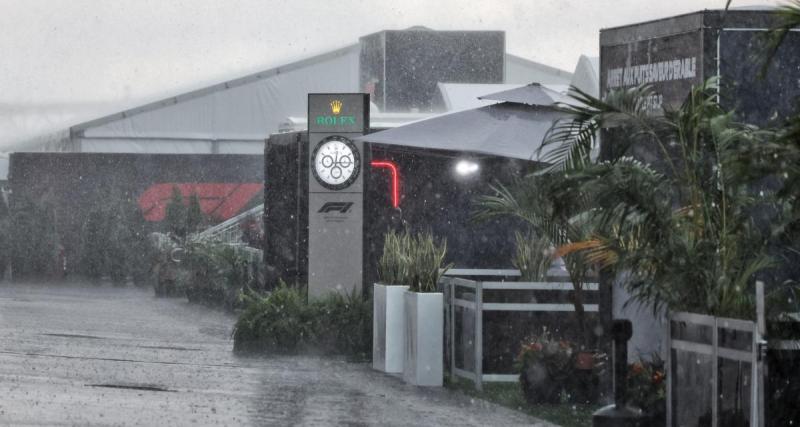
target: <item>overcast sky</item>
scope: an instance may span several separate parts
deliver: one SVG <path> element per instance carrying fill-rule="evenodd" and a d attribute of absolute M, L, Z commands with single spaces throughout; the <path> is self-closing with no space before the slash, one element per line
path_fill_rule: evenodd
<path fill-rule="evenodd" d="M 418 0 L 172 0 L 0 0 L 0 147 L 19 140 L 147 101 L 247 74 L 356 42 L 359 36 L 385 29 L 401 29 L 420 24 L 438 30 L 505 30 L 508 52 L 571 71 L 580 54 L 598 55 L 598 29 L 704 9 L 724 8 L 725 0 Z M 775 4 L 766 0 L 733 1 L 733 6 Z"/>

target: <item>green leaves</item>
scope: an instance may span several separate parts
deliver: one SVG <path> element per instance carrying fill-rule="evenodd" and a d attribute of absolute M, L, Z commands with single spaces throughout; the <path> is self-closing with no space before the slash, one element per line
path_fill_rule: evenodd
<path fill-rule="evenodd" d="M 322 299 L 306 302 L 305 289 L 289 287 L 282 281 L 272 292 L 265 296 L 250 292 L 244 293 L 244 298 L 246 305 L 234 328 L 234 350 L 240 352 L 262 352 L 274 354 L 292 354 L 304 352 L 345 355 L 362 360 L 371 357 L 372 304 L 370 300 L 365 300 L 356 289 L 347 294 L 332 293 Z"/>
<path fill-rule="evenodd" d="M 246 300 L 248 304 L 235 325 L 233 334 L 235 351 L 262 351 L 270 353 L 293 353 L 311 337 L 313 332 L 313 314 L 306 303 L 304 293 L 300 290 L 289 287 L 282 283 L 267 296 L 249 295 Z"/>
<path fill-rule="evenodd" d="M 767 33 L 766 45 L 762 52 L 763 58 L 763 65 L 760 73 L 762 78 L 765 75 L 773 59 L 779 48 L 783 43 L 791 30 L 800 26 L 800 0 L 790 0 L 789 2 L 778 7 L 779 23 Z"/>
<path fill-rule="evenodd" d="M 502 215 L 523 219 L 537 235 L 545 237 L 557 247 L 556 255 L 563 256 L 573 282 L 582 280 L 582 275 L 597 267 L 616 275 L 638 300 L 656 309 L 685 310 L 721 316 L 753 317 L 754 278 L 775 269 L 777 248 L 789 233 L 800 238 L 800 169 L 800 138 L 800 120 L 794 119 L 785 130 L 766 130 L 736 122 L 734 114 L 723 110 L 717 103 L 717 80 L 713 78 L 692 89 L 683 104 L 676 110 L 657 112 L 648 109 L 654 91 L 646 86 L 610 92 L 602 101 L 578 91 L 575 105 L 561 107 L 572 116 L 555 125 L 542 148 L 552 165 L 507 187 L 495 184 L 492 194 L 478 198 L 477 220 Z M 605 131 L 607 160 L 598 164 L 590 154 L 601 129 Z M 786 183 L 775 193 L 764 186 L 764 179 Z"/>
<path fill-rule="evenodd" d="M 716 99 L 716 80 L 710 80 L 691 90 L 680 109 L 664 112 L 662 126 L 654 127 L 652 137 L 661 154 L 658 160 L 667 164 L 664 173 L 657 173 L 650 167 L 623 156 L 608 164 L 586 167 L 582 174 L 593 177 L 584 181 L 582 190 L 595 195 L 594 212 L 596 231 L 617 253 L 617 263 L 612 270 L 619 274 L 624 273 L 625 280 L 635 298 L 658 309 L 685 310 L 721 316 L 750 317 L 754 315 L 752 285 L 755 275 L 774 266 L 767 252 L 770 235 L 754 225 L 753 212 L 762 201 L 755 200 L 750 181 L 739 162 L 741 149 L 751 150 L 773 137 L 774 133 L 734 122 L 733 114 L 720 109 Z M 623 124 L 635 129 L 642 123 L 637 119 Z M 614 143 L 625 137 L 615 133 Z M 621 145 L 632 147 L 637 143 L 628 141 Z"/>
<path fill-rule="evenodd" d="M 407 231 L 400 233 L 392 230 L 385 235 L 384 250 L 379 263 L 379 278 L 386 285 L 404 285 L 414 292 L 437 292 L 437 285 L 442 273 L 451 267 L 443 265 L 446 254 L 446 239 L 438 243 L 431 233 L 424 233 L 412 234 Z"/>
<path fill-rule="evenodd" d="M 602 129 L 618 128 L 624 125 L 631 139 L 621 143 L 626 146 L 617 148 L 616 152 L 626 152 L 632 143 L 639 139 L 656 136 L 659 130 L 667 125 L 660 116 L 654 114 L 649 108 L 649 102 L 656 94 L 650 86 L 644 85 L 609 93 L 602 101 L 572 86 L 575 103 L 561 105 L 560 110 L 568 114 L 569 118 L 558 121 L 549 131 L 538 152 L 541 161 L 550 164 L 541 172 L 568 171 L 582 168 L 593 163 L 592 152 L 598 148 L 598 132 Z"/>
<path fill-rule="evenodd" d="M 408 279 L 410 259 L 409 256 L 409 249 L 412 237 L 409 233 L 398 233 L 393 230 L 385 234 L 384 239 L 384 247 L 382 255 L 379 261 L 379 277 L 382 282 L 389 285 L 398 285 L 406 283 Z"/>
<path fill-rule="evenodd" d="M 515 233 L 516 251 L 515 256 L 512 262 L 515 268 L 520 269 L 522 281 L 535 282 L 545 281 L 548 270 L 554 259 L 552 243 L 546 238 L 541 238 L 532 233 L 524 234 L 517 232 Z"/>

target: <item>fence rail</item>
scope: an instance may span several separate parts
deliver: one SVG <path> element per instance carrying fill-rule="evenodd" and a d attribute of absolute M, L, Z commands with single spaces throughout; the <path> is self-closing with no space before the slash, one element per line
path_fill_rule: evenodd
<path fill-rule="evenodd" d="M 563 271 L 551 270 L 547 277 L 552 281 L 542 282 L 497 281 L 498 277 L 520 278 L 519 270 L 509 270 L 455 269 L 447 272 L 440 282 L 445 293 L 446 309 L 446 325 L 445 329 L 450 371 L 451 375 L 468 379 L 474 382 L 476 389 L 481 390 L 484 382 L 514 382 L 518 380 L 518 374 L 484 372 L 483 364 L 484 360 L 484 312 L 509 312 L 550 313 L 559 316 L 575 311 L 575 304 L 560 302 L 566 299 L 562 297 L 574 291 L 572 283 L 563 281 L 569 278 Z M 533 302 L 485 302 L 487 291 L 496 294 L 523 291 L 537 293 L 560 294 L 559 301 L 541 302 L 538 299 L 548 299 L 541 295 Z M 589 294 L 597 294 L 600 286 L 596 283 L 587 283 L 581 288 Z M 599 303 L 583 304 L 584 312 L 591 313 L 599 312 Z M 489 278 L 492 280 L 475 280 L 475 278 Z M 518 336 L 518 342 L 527 336 Z M 462 365 L 458 366 L 457 359 L 462 360 Z M 461 345 L 456 345 L 461 337 Z"/>
<path fill-rule="evenodd" d="M 669 370 L 667 386 L 667 426 L 702 425 L 720 427 L 744 421 L 751 426 L 763 426 L 764 414 L 761 402 L 763 367 L 761 350 L 763 341 L 757 323 L 739 319 L 722 318 L 693 313 L 677 312 L 669 315 L 667 366 Z"/>

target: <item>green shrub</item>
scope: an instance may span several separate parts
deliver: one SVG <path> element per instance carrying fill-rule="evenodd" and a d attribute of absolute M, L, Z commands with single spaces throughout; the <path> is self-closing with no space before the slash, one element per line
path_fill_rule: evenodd
<path fill-rule="evenodd" d="M 296 352 L 307 343 L 314 330 L 314 310 L 306 303 L 304 293 L 300 290 L 289 287 L 282 283 L 267 296 L 260 296 L 249 293 L 244 296 L 246 306 L 235 325 L 233 336 L 235 351 L 254 351 L 283 354 Z"/>
<path fill-rule="evenodd" d="M 413 292 L 436 292 L 439 279 L 444 271 L 450 268 L 450 265 L 443 266 L 444 259 L 446 255 L 446 240 L 443 239 L 438 245 L 431 233 L 420 233 L 412 240 L 412 244 L 409 248 L 409 289 Z"/>
<path fill-rule="evenodd" d="M 182 237 L 186 237 L 187 227 L 186 221 L 187 215 L 187 208 L 184 203 L 182 194 L 180 190 L 177 186 L 173 186 L 170 200 L 166 206 L 164 221 L 169 231 L 178 236 Z"/>
<path fill-rule="evenodd" d="M 408 256 L 408 246 L 410 246 L 411 235 L 406 232 L 401 233 L 391 230 L 384 237 L 384 244 L 382 256 L 379 261 L 378 272 L 381 283 L 388 285 L 400 285 L 407 282 L 409 261 Z"/>
<path fill-rule="evenodd" d="M 331 293 L 324 299 L 312 302 L 313 310 L 316 315 L 314 333 L 314 345 L 324 352 L 343 355 L 362 360 L 371 358 L 372 342 L 372 305 L 371 300 L 365 300 L 355 288 L 350 294 Z"/>
<path fill-rule="evenodd" d="M 541 335 L 530 338 L 523 342 L 514 367 L 520 372 L 520 385 L 526 399 L 530 404 L 575 402 L 580 403 L 594 403 L 598 398 L 600 378 L 603 374 L 606 358 L 604 354 L 579 352 L 579 346 L 568 340 L 555 338 L 545 329 Z"/>
<path fill-rule="evenodd" d="M 446 255 L 446 240 L 442 240 L 438 243 L 431 233 L 420 233 L 413 235 L 406 231 L 399 233 L 391 231 L 385 235 L 384 251 L 379 262 L 379 277 L 384 284 L 404 285 L 414 292 L 436 292 L 439 278 L 450 266 L 442 266 Z"/>
<path fill-rule="evenodd" d="M 553 249 L 549 239 L 539 238 L 533 234 L 525 235 L 518 232 L 515 233 L 516 245 L 516 252 L 512 262 L 515 268 L 520 269 L 522 281 L 531 282 L 545 281 L 548 270 L 553 261 Z"/>
<path fill-rule="evenodd" d="M 346 356 L 360 360 L 369 359 L 371 355 L 372 321 L 372 306 L 370 300 L 364 300 L 356 290 L 348 294 L 331 293 L 323 299 L 307 302 L 303 289 L 294 289 L 281 282 L 276 289 L 266 296 L 257 295 L 251 292 L 246 293 L 244 297 L 246 305 L 235 326 L 234 333 L 234 350 L 240 352 L 260 352 L 278 354 L 291 354 L 303 352 Z"/>
<path fill-rule="evenodd" d="M 59 239 L 53 219 L 54 211 L 50 203 L 43 197 L 37 201 L 27 197 L 20 197 L 11 204 L 8 233 L 9 240 L 7 246 L 15 280 L 26 278 L 37 278 L 46 277 L 51 274 L 56 266 L 56 256 L 58 249 Z"/>
<path fill-rule="evenodd" d="M 153 258 L 153 270 L 158 272 L 159 280 L 156 286 L 157 294 L 159 289 L 164 287 L 164 282 L 170 282 L 169 286 L 185 293 L 190 302 L 233 309 L 241 307 L 243 303 L 240 295 L 245 288 L 259 289 L 260 260 L 255 260 L 245 252 L 247 249 L 213 241 L 187 241 L 184 246 L 177 239 L 161 234 L 154 248 L 160 255 Z M 172 252 L 183 246 L 182 262 L 178 263 L 172 260 Z M 174 294 L 174 292 L 161 292 L 161 294 Z"/>
<path fill-rule="evenodd" d="M 658 420 L 658 425 L 664 425 L 666 413 L 666 371 L 664 362 L 656 352 L 648 359 L 641 358 L 638 362 L 629 365 L 627 380 L 627 399 L 629 404 L 642 410 Z"/>

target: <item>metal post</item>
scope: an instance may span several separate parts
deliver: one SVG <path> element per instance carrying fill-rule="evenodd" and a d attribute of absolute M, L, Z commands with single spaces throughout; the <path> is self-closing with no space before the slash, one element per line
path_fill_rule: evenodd
<path fill-rule="evenodd" d="M 668 323 L 667 327 L 666 348 L 667 351 L 666 356 L 665 373 L 667 376 L 666 405 L 667 409 L 666 414 L 666 427 L 674 427 L 673 418 L 673 383 L 675 379 L 676 372 L 673 372 L 672 365 L 672 330 L 673 326 L 672 315 L 668 314 L 666 317 Z"/>
<path fill-rule="evenodd" d="M 719 427 L 719 410 L 718 406 L 719 386 L 719 364 L 718 349 L 719 339 L 717 319 L 715 316 L 713 324 L 712 341 L 712 382 L 712 398 L 711 402 L 712 408 L 712 427 Z"/>
<path fill-rule="evenodd" d="M 627 348 L 628 342 L 632 335 L 632 323 L 628 320 L 614 320 L 612 328 L 612 335 L 614 339 L 613 352 L 613 361 L 614 391 L 615 403 L 599 410 L 594 413 L 592 419 L 592 427 L 645 427 L 651 425 L 651 420 L 648 416 L 633 410 L 626 406 L 627 382 L 628 367 L 627 362 Z"/>
<path fill-rule="evenodd" d="M 482 391 L 482 384 L 483 380 L 482 365 L 483 353 L 482 348 L 483 338 L 482 325 L 483 289 L 483 281 L 477 281 L 475 291 L 475 323 L 474 327 L 475 333 L 474 345 L 475 353 L 475 358 L 474 362 L 475 366 L 475 383 L 477 391 Z"/>
<path fill-rule="evenodd" d="M 753 377 L 754 397 L 754 401 L 755 405 L 751 407 L 751 411 L 756 418 L 754 423 L 750 424 L 759 427 L 764 427 L 765 423 L 765 404 L 764 400 L 765 388 L 764 383 L 768 368 L 766 364 L 766 349 L 767 343 L 764 339 L 767 333 L 766 329 L 765 310 L 764 283 L 760 280 L 756 282 L 756 298 L 757 324 L 753 336 L 754 339 L 753 348 L 755 355 L 754 362 L 755 372 Z"/>
<path fill-rule="evenodd" d="M 717 323 L 717 319 L 715 316 L 714 321 L 714 329 L 711 335 L 711 381 L 711 427 L 719 427 L 719 345 L 719 326 Z"/>
<path fill-rule="evenodd" d="M 450 345 L 450 371 L 451 379 L 455 379 L 455 322 L 455 286 L 454 282 L 448 279 L 445 279 L 447 288 L 449 289 L 449 303 L 450 307 L 449 312 L 449 317 L 450 325 L 449 323 L 450 339 L 449 341 Z"/>

